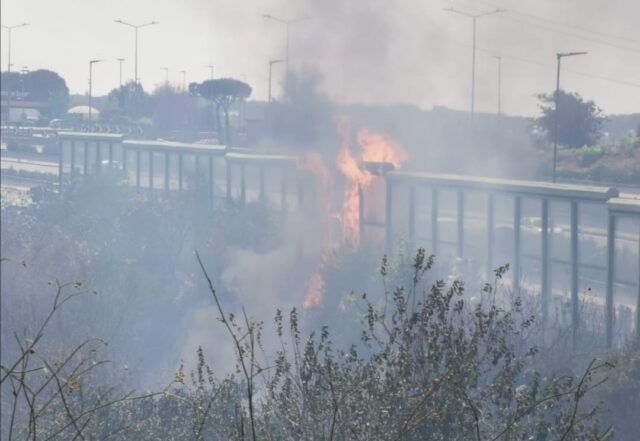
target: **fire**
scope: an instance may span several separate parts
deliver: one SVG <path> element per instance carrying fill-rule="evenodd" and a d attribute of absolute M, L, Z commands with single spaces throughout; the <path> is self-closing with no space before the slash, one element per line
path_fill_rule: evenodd
<path fill-rule="evenodd" d="M 324 296 L 325 286 L 325 282 L 321 275 L 317 272 L 312 274 L 307 283 L 307 295 L 303 303 L 303 307 L 306 309 L 312 308 L 321 305 L 322 300 Z"/>
<path fill-rule="evenodd" d="M 363 151 L 362 159 L 367 162 L 384 162 L 393 164 L 395 168 L 399 168 L 407 159 L 407 154 L 401 145 L 397 142 L 381 134 L 374 133 L 365 128 L 360 130 L 357 135 L 357 140 Z"/>
<path fill-rule="evenodd" d="M 338 130 L 342 137 L 342 146 L 337 158 L 337 167 L 346 179 L 345 191 L 343 200 L 342 227 L 343 239 L 352 245 L 357 246 L 360 240 L 359 234 L 360 212 L 360 192 L 370 187 L 374 178 L 371 172 L 362 167 L 362 162 L 383 162 L 392 163 L 397 169 L 407 158 L 406 153 L 400 144 L 384 135 L 372 132 L 366 128 L 358 131 L 357 142 L 362 151 L 360 160 L 356 159 L 351 147 L 349 126 L 347 118 L 343 118 L 338 121 Z"/>

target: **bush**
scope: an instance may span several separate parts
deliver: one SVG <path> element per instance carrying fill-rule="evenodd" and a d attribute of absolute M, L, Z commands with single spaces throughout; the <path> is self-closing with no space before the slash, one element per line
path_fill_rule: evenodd
<path fill-rule="evenodd" d="M 236 423 L 252 439 L 407 439 L 449 440 L 454 439 L 604 439 L 596 418 L 598 407 L 582 405 L 584 395 L 600 383 L 602 374 L 613 366 L 610 362 L 592 360 L 581 375 L 554 376 L 533 369 L 539 349 L 526 338 L 536 318 L 523 313 L 521 300 L 517 298 L 502 307 L 494 285 L 487 285 L 476 300 L 464 299 L 464 283 L 455 279 L 449 286 L 439 280 L 429 288 L 423 285 L 423 276 L 433 265 L 435 259 L 419 249 L 413 261 L 407 282 L 375 300 L 364 294 L 354 302 L 362 312 L 360 341 L 342 349 L 334 346 L 327 326 L 305 338 L 300 333 L 300 314 L 293 308 L 286 323 L 280 310 L 276 312 L 275 326 L 281 349 L 262 363 L 257 355 L 263 334 L 263 323 L 250 320 L 245 314 L 239 319 L 223 310 L 211 281 L 205 273 L 222 322 L 234 343 L 238 372 L 245 385 L 244 413 Z M 386 257 L 379 270 L 383 280 L 392 272 Z M 508 266 L 496 271 L 496 280 L 500 280 Z"/>
<path fill-rule="evenodd" d="M 592 165 L 597 161 L 603 156 L 605 152 L 602 146 L 597 145 L 595 146 L 586 146 L 582 147 L 579 151 L 580 155 L 580 163 L 582 167 L 588 167 Z"/>

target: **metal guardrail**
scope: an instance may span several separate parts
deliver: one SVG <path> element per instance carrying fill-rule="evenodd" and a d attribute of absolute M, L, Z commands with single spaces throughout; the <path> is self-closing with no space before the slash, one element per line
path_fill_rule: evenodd
<path fill-rule="evenodd" d="M 606 343 L 611 346 L 613 339 L 613 328 L 616 220 L 622 217 L 640 220 L 640 198 L 620 197 L 619 191 L 612 187 L 462 176 L 458 175 L 394 171 L 383 173 L 379 173 L 385 181 L 386 193 L 384 222 L 364 219 L 364 195 L 361 190 L 360 223 L 361 233 L 368 226 L 384 227 L 387 252 L 391 251 L 394 239 L 394 186 L 408 187 L 408 224 L 406 228 L 410 242 L 416 240 L 416 188 L 428 188 L 431 192 L 431 223 L 432 253 L 438 253 L 438 243 L 445 243 L 439 236 L 438 214 L 440 193 L 444 190 L 455 191 L 456 248 L 458 257 L 465 257 L 465 197 L 467 193 L 484 193 L 486 197 L 487 248 L 486 252 L 487 276 L 492 275 L 493 250 L 495 239 L 495 196 L 505 195 L 513 199 L 513 215 L 511 223 L 513 234 L 513 291 L 518 292 L 520 288 L 522 249 L 522 199 L 540 200 L 541 296 L 543 323 L 547 321 L 550 298 L 550 264 L 552 260 L 549 243 L 550 227 L 549 205 L 551 201 L 560 201 L 569 205 L 569 244 L 570 290 L 572 310 L 572 324 L 575 338 L 580 324 L 578 282 L 581 265 L 579 259 L 579 204 L 597 205 L 605 208 L 608 218 L 601 221 L 607 223 L 606 304 Z M 183 156 L 193 155 L 197 173 L 202 158 L 206 158 L 208 174 L 207 184 L 211 192 L 210 201 L 214 195 L 214 158 L 225 161 L 225 174 L 226 200 L 232 200 L 232 170 L 238 167 L 240 171 L 239 202 L 244 204 L 247 199 L 247 167 L 254 167 L 258 169 L 259 193 L 261 200 L 266 195 L 264 170 L 272 169 L 281 171 L 280 197 L 282 209 L 286 208 L 289 178 L 286 170 L 296 170 L 296 156 L 258 152 L 247 150 L 233 150 L 221 145 L 184 143 L 159 140 L 150 141 L 124 140 L 122 135 L 65 132 L 60 134 L 60 179 L 63 180 L 63 161 L 65 154 L 70 155 L 71 170 L 76 171 L 75 152 L 79 146 L 83 149 L 81 170 L 85 176 L 91 172 L 88 150 L 92 145 L 95 150 L 94 167 L 98 174 L 103 164 L 101 152 L 108 151 L 108 164 L 120 160 L 125 173 L 129 165 L 128 155 L 134 155 L 135 185 L 139 192 L 142 186 L 141 177 L 142 155 L 148 155 L 148 189 L 151 195 L 155 190 L 154 159 L 156 154 L 164 155 L 164 170 L 162 177 L 165 192 L 170 190 L 171 173 L 169 165 L 171 155 L 178 158 L 178 190 L 183 189 Z M 304 189 L 304 175 L 297 170 L 298 202 L 302 207 Z M 640 336 L 640 279 L 638 290 L 636 329 Z M 64 147 L 65 143 L 70 143 L 70 152 Z"/>
<path fill-rule="evenodd" d="M 494 236 L 494 197 L 500 194 L 512 197 L 514 202 L 513 222 L 513 291 L 518 292 L 520 288 L 522 251 L 521 244 L 522 198 L 540 200 L 541 279 L 542 321 L 547 321 L 550 292 L 549 207 L 549 202 L 554 200 L 568 202 L 570 211 L 570 277 L 573 332 L 576 339 L 580 320 L 579 314 L 578 281 L 580 264 L 578 250 L 579 205 L 583 203 L 600 205 L 608 210 L 607 253 L 606 306 L 606 343 L 610 346 L 613 340 L 615 253 L 615 232 L 616 219 L 623 216 L 640 220 L 640 199 L 619 198 L 619 190 L 610 187 L 514 180 L 428 173 L 403 172 L 398 171 L 386 173 L 385 240 L 387 251 L 391 252 L 394 240 L 394 210 L 393 189 L 399 186 L 408 187 L 409 209 L 407 230 L 410 243 L 415 240 L 416 187 L 431 189 L 431 252 L 437 253 L 437 244 L 443 242 L 438 236 L 438 198 L 442 189 L 456 192 L 457 257 L 464 258 L 464 224 L 465 196 L 467 192 L 486 193 L 487 251 L 486 256 L 488 279 L 492 269 Z M 636 330 L 640 336 L 640 283 L 639 279 L 636 312 Z M 640 223 L 638 242 L 640 244 Z M 637 268 L 640 274 L 640 260 Z M 365 220 L 361 225 L 368 225 Z"/>

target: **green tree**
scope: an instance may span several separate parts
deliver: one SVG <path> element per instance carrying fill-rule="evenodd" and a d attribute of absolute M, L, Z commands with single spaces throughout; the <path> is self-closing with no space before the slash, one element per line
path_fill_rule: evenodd
<path fill-rule="evenodd" d="M 145 116 L 151 116 L 153 112 L 152 100 L 150 95 L 146 93 L 141 85 L 135 81 L 131 81 L 118 88 L 111 90 L 108 95 L 108 99 L 111 106 L 116 107 L 125 115 L 131 118 L 136 119 Z"/>
<path fill-rule="evenodd" d="M 221 133 L 220 112 L 221 108 L 224 112 L 225 120 L 225 140 L 227 145 L 231 144 L 229 115 L 229 110 L 232 105 L 237 102 L 248 98 L 252 92 L 252 88 L 247 84 L 241 81 L 230 78 L 222 78 L 224 79 L 208 80 L 201 83 L 190 83 L 189 88 L 190 94 L 204 98 L 211 101 L 215 104 L 216 112 L 216 123 L 218 132 Z"/>
<path fill-rule="evenodd" d="M 600 137 L 603 123 L 606 119 L 601 110 L 593 101 L 585 101 L 579 94 L 559 91 L 558 98 L 558 144 L 576 148 L 597 143 Z M 549 142 L 553 142 L 556 120 L 555 98 L 554 94 L 540 94 L 538 97 L 542 114 L 535 122 L 536 129 L 544 134 Z"/>
<path fill-rule="evenodd" d="M 67 110 L 69 102 L 69 90 L 64 79 L 55 72 L 49 70 L 41 69 L 25 73 L 11 72 L 2 72 L 1 81 L 3 91 L 9 92 L 14 95 L 19 92 L 24 92 L 23 100 L 32 101 L 42 101 L 47 102 L 47 106 L 42 112 L 49 117 L 56 117 L 64 114 Z"/>

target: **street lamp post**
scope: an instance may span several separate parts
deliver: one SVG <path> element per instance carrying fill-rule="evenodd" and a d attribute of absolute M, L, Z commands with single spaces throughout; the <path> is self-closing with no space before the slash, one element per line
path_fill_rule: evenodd
<path fill-rule="evenodd" d="M 270 60 L 269 62 L 269 66 L 268 87 L 268 103 L 272 103 L 272 69 L 274 64 L 278 64 L 284 61 L 281 59 L 277 59 L 275 60 Z"/>
<path fill-rule="evenodd" d="M 498 91 L 497 109 L 497 113 L 498 119 L 499 119 L 501 115 L 501 71 L 502 57 L 500 56 L 494 56 L 498 63 L 498 79 L 497 83 Z"/>
<path fill-rule="evenodd" d="M 187 90 L 186 77 L 186 70 L 181 70 L 180 72 L 182 75 L 182 82 L 183 90 L 185 91 Z"/>
<path fill-rule="evenodd" d="M 507 10 L 498 8 L 493 11 L 486 12 L 477 14 L 473 14 L 458 10 L 451 7 L 444 9 L 450 12 L 456 13 L 464 16 L 472 18 L 473 24 L 473 32 L 472 55 L 471 101 L 471 118 L 472 122 L 474 121 L 475 107 L 475 75 L 476 53 L 476 22 L 477 18 L 478 18 L 498 13 L 506 11 Z"/>
<path fill-rule="evenodd" d="M 138 71 L 138 30 L 141 28 L 153 25 L 159 24 L 157 21 L 153 21 L 139 25 L 135 25 L 130 23 L 125 22 L 119 19 L 113 21 L 135 29 L 135 47 L 134 76 L 134 80 L 137 84 L 139 82 Z"/>
<path fill-rule="evenodd" d="M 161 67 L 160 69 L 164 71 L 165 73 L 165 87 L 168 87 L 169 85 L 169 71 L 168 67 Z"/>
<path fill-rule="evenodd" d="M 264 14 L 263 18 L 272 20 L 285 25 L 286 31 L 286 40 L 285 63 L 285 87 L 287 98 L 289 97 L 289 62 L 290 58 L 289 54 L 290 44 L 290 25 L 297 23 L 311 18 L 308 16 L 303 16 L 287 20 L 276 17 L 269 14 Z"/>
<path fill-rule="evenodd" d="M 11 36 L 12 30 L 18 28 L 28 26 L 29 24 L 25 22 L 21 24 L 10 26 L 1 25 L 1 27 L 7 30 L 8 55 L 7 60 L 8 61 L 7 66 L 7 71 L 10 72 L 12 64 L 11 63 Z"/>
<path fill-rule="evenodd" d="M 552 178 L 553 182 L 556 182 L 557 176 L 556 177 L 557 159 L 557 150 L 559 126 L 559 104 L 560 82 L 560 77 L 561 59 L 565 57 L 584 55 L 588 52 L 570 52 L 568 53 L 557 53 L 557 64 L 556 87 L 554 98 L 554 138 L 553 161 L 553 169 Z"/>
<path fill-rule="evenodd" d="M 92 119 L 92 77 L 93 65 L 97 63 L 105 61 L 106 60 L 100 59 L 96 59 L 94 60 L 90 60 L 89 63 L 89 122 L 91 125 Z"/>
<path fill-rule="evenodd" d="M 117 60 L 119 63 L 119 86 L 121 89 L 122 85 L 122 65 L 125 60 L 124 58 L 118 58 Z"/>
<path fill-rule="evenodd" d="M 30 25 L 26 22 L 17 25 L 9 26 L 1 25 L 2 28 L 7 30 L 8 55 L 7 60 L 7 72 L 11 72 L 11 36 L 12 30 L 17 28 L 24 27 Z M 8 94 L 7 102 L 8 116 L 7 120 L 9 124 L 11 121 L 11 90 L 9 90 Z"/>

